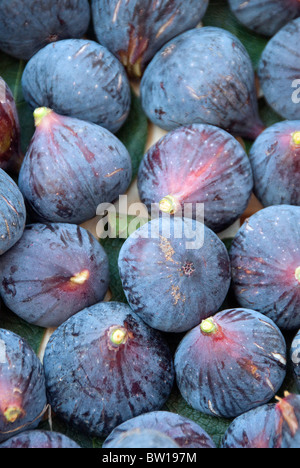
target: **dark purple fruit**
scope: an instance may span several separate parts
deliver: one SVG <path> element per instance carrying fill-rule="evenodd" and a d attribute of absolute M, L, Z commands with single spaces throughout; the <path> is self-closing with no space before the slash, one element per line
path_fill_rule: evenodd
<path fill-rule="evenodd" d="M 11 168 L 12 169 L 16 169 L 22 158 L 20 144 L 20 128 L 18 115 L 15 102 L 11 91 L 5 82 L 0 76 L 0 168 L 5 169 Z"/>
<path fill-rule="evenodd" d="M 19 186 L 31 209 L 38 219 L 53 222 L 66 222 L 76 224 L 82 223 L 96 216 L 98 204 L 113 202 L 121 194 L 125 193 L 131 181 L 132 171 L 131 158 L 124 145 L 112 134 L 100 126 L 75 119 L 61 116 L 46 108 L 41 108 L 34 111 L 36 126 L 36 131 L 31 142 L 20 172 L 19 181 Z"/>
<path fill-rule="evenodd" d="M 114 429 L 112 433 L 108 437 L 103 444 L 103 448 L 112 448 L 122 436 L 122 435 L 135 430 L 156 430 L 164 434 L 170 438 L 181 448 L 215 448 L 214 443 L 207 433 L 196 423 L 178 414 L 164 411 L 157 411 L 141 415 L 137 417 L 127 421 Z"/>
<path fill-rule="evenodd" d="M 300 205 L 300 120 L 296 121 L 291 121 L 281 122 L 274 125 L 265 130 L 257 139 L 251 149 L 250 154 L 250 160 L 253 170 L 255 186 L 255 194 L 264 206 L 285 204 L 290 205 Z"/>
<path fill-rule="evenodd" d="M 88 28 L 90 19 L 90 9 L 88 0 L 25 0 L 19 1 L 1 0 L 0 7 L 0 49 L 9 54 L 21 59 L 27 60 L 31 58 L 36 52 L 47 44 L 71 37 L 76 38 L 80 38 L 84 35 Z"/>
<path fill-rule="evenodd" d="M 120 274 L 125 294 L 132 309 L 137 314 L 150 326 L 161 331 L 178 333 L 186 331 L 198 324 L 204 319 L 216 313 L 225 299 L 230 285 L 230 267 L 228 255 L 225 246 L 215 234 L 201 223 L 196 221 L 175 217 L 170 219 L 170 230 L 168 219 L 164 218 L 156 219 L 145 225 L 128 238 L 121 249 L 118 262 Z M 199 244 L 189 247 L 189 243 L 193 240 L 198 236 Z"/>
<path fill-rule="evenodd" d="M 253 184 L 252 172 L 248 157 L 239 142 L 228 133 L 218 128 L 208 125 L 195 125 L 182 127 L 168 134 L 152 147 L 144 157 L 139 170 L 138 186 L 141 199 L 151 211 L 151 204 L 160 203 L 160 211 L 176 214 L 183 210 L 186 203 L 193 203 L 193 216 L 196 217 L 196 203 L 204 203 L 205 224 L 216 232 L 220 232 L 234 223 L 244 212 L 248 204 L 252 192 Z"/>
<path fill-rule="evenodd" d="M 242 0 L 229 0 L 229 4 L 233 12 L 240 22 L 242 23 L 250 29 L 258 33 L 268 36 L 272 36 L 287 23 L 295 18 L 295 17 L 300 15 L 300 7 L 299 0 L 251 0 L 246 1 Z"/>
<path fill-rule="evenodd" d="M 208 4 L 208 0 L 153 0 L 92 0 L 95 33 L 100 43 L 114 53 L 127 69 L 130 75 L 140 77 L 148 63 L 159 49 L 169 40 L 187 30 L 196 27 L 204 15 Z"/>
<path fill-rule="evenodd" d="M 120 62 L 104 47 L 91 40 L 69 39 L 50 44 L 37 53 L 27 64 L 22 77 L 22 84 L 24 97 L 33 110 L 40 107 L 46 107 L 52 109 L 59 114 L 95 123 L 114 133 L 123 125 L 128 116 L 130 110 L 131 96 L 130 86 L 124 69 Z"/>
<path fill-rule="evenodd" d="M 260 134 L 264 127 L 259 117 L 255 85 L 254 72 L 250 58 L 246 50 L 240 41 L 228 31 L 213 27 L 203 27 L 186 32 L 167 43 L 155 56 L 147 68 L 143 77 L 141 85 L 141 95 L 143 108 L 151 121 L 160 127 L 169 131 L 178 127 L 198 123 L 205 123 L 221 127 L 233 134 L 255 139 Z"/>
<path fill-rule="evenodd" d="M 242 307 L 251 308 L 264 314 L 274 321 L 280 328 L 288 330 L 300 328 L 300 316 L 299 312 L 300 302 L 300 207 L 283 205 L 266 208 L 253 215 L 240 229 L 233 242 L 230 253 L 232 270 L 233 287 L 238 301 Z"/>
<path fill-rule="evenodd" d="M 26 215 L 26 211 L 23 197 L 18 187 L 8 174 L 1 169 L 0 170 L 0 255 L 2 255 L 14 245 L 21 237 L 25 227 Z"/>
<path fill-rule="evenodd" d="M 270 319 L 254 311 L 245 309 L 234 309 L 221 312 L 214 317 L 208 318 L 186 335 L 181 342 L 176 352 L 175 359 L 175 368 L 178 386 L 184 399 L 195 409 L 209 415 L 227 418 L 233 418 L 270 401 L 275 395 L 281 386 L 286 374 L 286 346 L 285 341 L 280 331 Z"/>
<path fill-rule="evenodd" d="M 20 432 L 37 427 L 43 415 L 47 405 L 44 371 L 41 363 L 35 353 L 21 337 L 7 330 L 0 329 L 0 443 L 14 436 Z"/>
<path fill-rule="evenodd" d="M 34 224 L 26 227 L 23 237 L 12 249 L 0 258 L 1 278 L 1 297 L 9 309 L 28 322 L 44 327 L 55 327 L 59 325 L 71 316 L 86 307 L 103 300 L 108 288 L 109 276 L 108 260 L 105 251 L 93 236 L 84 229 L 74 225 L 64 224 Z"/>
<path fill-rule="evenodd" d="M 141 448 L 175 448 L 179 449 L 179 445 L 173 440 L 165 434 L 156 430 L 144 429 L 137 428 L 137 429 L 130 430 L 121 434 L 106 445 L 106 448 L 113 448 L 117 449 L 124 448 L 132 448 L 136 449 Z"/>
<path fill-rule="evenodd" d="M 223 439 L 222 448 L 279 449 L 296 448 L 300 448 L 300 396 L 286 393 L 284 399 L 276 398 L 280 401 L 276 404 L 266 405 L 251 411 L 235 419 L 227 431 Z"/>
<path fill-rule="evenodd" d="M 161 408 L 169 397 L 174 379 L 174 372 L 171 354 L 160 334 L 149 327 L 124 304 L 111 302 L 99 304 L 84 310 L 68 320 L 55 331 L 48 344 L 45 352 L 44 363 L 49 401 L 54 412 L 67 423 L 80 430 L 96 436 L 106 436 L 119 424 L 138 415 Z"/>
<path fill-rule="evenodd" d="M 300 392 L 300 329 L 299 331 L 294 339 L 292 343 L 291 352 L 291 359 L 292 363 L 297 386 Z"/>
<path fill-rule="evenodd" d="M 62 434 L 54 432 L 43 431 L 37 430 L 32 431 L 28 431 L 11 438 L 4 443 L 0 445 L 0 448 L 9 449 L 7 448 L 18 449 L 69 449 L 80 448 L 80 446 L 66 436 Z"/>

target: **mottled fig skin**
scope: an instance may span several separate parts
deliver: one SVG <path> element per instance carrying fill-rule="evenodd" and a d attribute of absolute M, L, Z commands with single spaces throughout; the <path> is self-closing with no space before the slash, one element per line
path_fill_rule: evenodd
<path fill-rule="evenodd" d="M 259 119 L 253 67 L 249 55 L 239 40 L 229 32 L 219 28 L 208 27 L 193 29 L 173 39 L 158 52 L 148 66 L 143 77 L 141 85 L 141 95 L 143 107 L 150 120 L 161 128 L 169 131 L 178 127 L 198 123 L 205 123 L 221 127 L 233 134 L 255 139 L 263 129 L 263 125 Z"/>
<path fill-rule="evenodd" d="M 151 148 L 144 157 L 139 170 L 138 181 L 139 192 L 141 199 L 147 206 L 150 212 L 151 204 L 158 203 L 167 196 L 171 196 L 175 202 L 175 211 L 182 212 L 185 203 L 193 203 L 193 217 L 196 218 L 196 203 L 204 203 L 205 224 L 216 232 L 220 232 L 234 223 L 244 212 L 248 204 L 253 189 L 253 178 L 248 156 L 238 141 L 225 131 L 210 125 L 195 124 L 187 127 L 182 127 L 169 133 Z M 174 214 L 174 207 L 170 208 Z"/>
<path fill-rule="evenodd" d="M 209 415 L 227 418 L 233 418 L 270 401 L 275 395 L 281 386 L 286 374 L 286 346 L 284 338 L 280 331 L 270 319 L 254 311 L 245 309 L 233 309 L 220 312 L 215 316 L 204 321 L 185 336 L 178 347 L 175 357 L 175 369 L 178 386 L 184 399 L 195 409 Z"/>
<path fill-rule="evenodd" d="M 298 81 L 300 74 L 300 51 L 299 47 L 300 27 L 300 17 L 290 23 L 279 31 L 268 43 L 262 55 L 259 66 L 258 73 L 261 87 L 268 104 L 281 116 L 286 119 L 293 120 L 300 120 L 299 87 Z"/>
<path fill-rule="evenodd" d="M 300 396 L 286 393 L 285 398 L 279 400 L 278 404 L 265 405 L 240 416 L 232 422 L 223 439 L 222 448 L 233 448 L 235 449 L 242 448 L 255 449 L 253 448 L 264 449 L 275 449 L 300 448 Z"/>
<path fill-rule="evenodd" d="M 105 441 L 102 448 L 111 448 L 115 445 L 115 441 L 119 439 L 122 435 L 137 429 L 144 430 L 157 430 L 169 437 L 181 448 L 215 448 L 215 444 L 206 432 L 197 424 L 193 421 L 186 418 L 178 414 L 165 411 L 156 411 L 141 415 L 126 422 L 115 428 Z"/>
<path fill-rule="evenodd" d="M 22 159 L 22 155 L 20 145 L 20 128 L 18 115 L 15 102 L 11 91 L 5 82 L 0 76 L 0 168 L 5 170 L 8 169 L 16 170 L 18 167 Z"/>
<path fill-rule="evenodd" d="M 229 4 L 232 11 L 241 23 L 252 30 L 263 35 L 272 36 L 280 29 L 296 17 L 300 15 L 300 7 L 299 0 L 250 0 L 245 2 L 244 0 L 229 0 Z"/>
<path fill-rule="evenodd" d="M 166 344 L 159 333 L 149 327 L 124 304 L 111 302 L 99 304 L 82 311 L 59 327 L 52 336 L 46 348 L 44 360 L 48 398 L 54 412 L 67 423 L 81 431 L 97 436 L 106 436 L 118 425 L 127 420 L 147 412 L 160 409 L 169 397 L 173 385 L 174 375 L 172 356 Z"/>
<path fill-rule="evenodd" d="M 169 223 L 166 218 L 155 219 L 139 229 L 126 240 L 120 252 L 118 264 L 125 295 L 133 311 L 137 314 L 150 326 L 161 331 L 178 333 L 186 331 L 198 324 L 205 318 L 216 313 L 225 299 L 230 285 L 230 265 L 227 251 L 224 245 L 212 231 L 199 222 L 176 217 L 170 219 L 170 236 L 168 232 Z M 195 232 L 205 240 L 195 248 L 188 248 L 189 242 L 195 239 Z M 154 238 L 153 233 L 159 234 Z"/>
<path fill-rule="evenodd" d="M 0 255 L 3 255 L 7 251 L 14 246 L 14 245 L 21 237 L 25 227 L 26 215 L 26 211 L 23 197 L 18 187 L 9 175 L 0 168 Z"/>
<path fill-rule="evenodd" d="M 114 133 L 122 126 L 129 114 L 131 99 L 130 86 L 124 68 L 116 58 L 104 47 L 92 41 L 71 39 L 61 41 L 54 44 L 50 44 L 37 53 L 27 64 L 22 77 L 22 84 L 24 97 L 33 110 L 44 106 L 52 109 L 59 114 L 65 115 L 98 124 Z"/>
<path fill-rule="evenodd" d="M 146 66 L 160 48 L 171 39 L 185 31 L 196 27 L 203 17 L 208 5 L 208 0 L 130 0 L 92 0 L 94 27 L 99 42 L 110 50 L 126 67 L 130 75 L 140 77 Z"/>
<path fill-rule="evenodd" d="M 84 35 L 88 28 L 90 19 L 90 9 L 88 0 L 25 0 L 19 1 L 5 0 L 1 0 L 0 5 L 0 49 L 8 54 L 20 59 L 28 60 L 37 52 L 46 45 L 63 39 L 72 38 L 80 38 Z"/>
<path fill-rule="evenodd" d="M 35 353 L 23 338 L 7 330 L 0 329 L 0 443 L 14 436 L 20 432 L 37 427 L 43 415 L 47 403 L 44 371 L 41 363 Z"/>
<path fill-rule="evenodd" d="M 300 205 L 300 120 L 296 121 L 291 121 L 281 122 L 274 125 L 265 130 L 257 139 L 251 149 L 250 154 L 250 160 L 253 171 L 255 188 L 255 194 L 264 206 L 278 205 L 282 204 L 291 205 Z"/>
<path fill-rule="evenodd" d="M 300 392 L 300 329 L 293 341 L 291 349 L 291 359 L 292 363 L 297 386 Z"/>
<path fill-rule="evenodd" d="M 72 440 L 66 436 L 62 434 L 54 432 L 45 431 L 37 430 L 32 431 L 27 431 L 20 434 L 8 440 L 0 445 L 0 448 L 7 449 L 9 448 L 16 449 L 77 449 L 81 447 Z"/>
<path fill-rule="evenodd" d="M 166 435 L 156 430 L 144 429 L 138 428 L 121 434 L 115 439 L 113 439 L 110 443 L 106 445 L 106 448 L 135 448 L 133 449 L 142 448 L 175 448 L 180 449 L 176 442 Z"/>
<path fill-rule="evenodd" d="M 73 315 L 84 308 L 103 300 L 108 288 L 109 278 L 109 269 L 107 256 L 104 250 L 95 238 L 84 229 L 76 225 L 64 224 L 34 224 L 26 227 L 23 237 L 15 246 L 0 259 L 1 279 L 0 292 L 3 300 L 9 309 L 28 322 L 43 327 L 56 327 Z"/>
<path fill-rule="evenodd" d="M 131 181 L 132 167 L 130 155 L 123 144 L 112 134 L 107 130 L 94 124 L 67 117 L 61 116 L 46 108 L 42 108 L 35 111 L 36 121 L 36 131 L 26 154 L 19 176 L 19 186 L 32 211 L 39 220 L 65 223 L 80 224 L 96 216 L 98 204 L 113 202 L 120 195 L 126 192 Z"/>
<path fill-rule="evenodd" d="M 300 207 L 283 205 L 266 208 L 255 214 L 245 222 L 237 234 L 232 244 L 230 254 L 232 269 L 233 288 L 238 302 L 242 307 L 251 308 L 267 316 L 275 322 L 279 328 L 287 330 L 299 329 L 300 325 L 300 247 L 299 243 L 300 235 Z"/>

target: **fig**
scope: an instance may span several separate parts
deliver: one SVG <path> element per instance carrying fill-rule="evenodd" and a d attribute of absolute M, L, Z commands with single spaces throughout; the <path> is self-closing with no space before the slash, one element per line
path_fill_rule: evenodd
<path fill-rule="evenodd" d="M 239 0 L 229 0 L 229 4 L 232 11 L 239 21 L 247 27 L 252 30 L 263 35 L 272 36 L 280 29 L 296 17 L 300 15 L 300 9 L 299 0 L 253 0 L 249 1 Z"/>
<path fill-rule="evenodd" d="M 270 319 L 255 311 L 244 309 L 233 309 L 223 311 L 203 321 L 201 325 L 188 332 L 179 345 L 175 357 L 175 368 L 178 387 L 184 399 L 195 409 L 211 416 L 227 418 L 234 418 L 250 410 L 269 402 L 276 394 L 283 382 L 286 374 L 286 346 L 284 338 L 277 326 Z"/>
<path fill-rule="evenodd" d="M 273 205 L 278 205 L 282 204 L 291 205 L 300 205 L 300 120 L 298 121 L 290 121 L 280 122 L 268 128 L 257 138 L 250 151 L 250 160 L 253 171 L 254 179 L 255 193 L 257 197 L 265 207 Z"/>
<path fill-rule="evenodd" d="M 75 39 L 61 40 L 54 44 L 50 44 L 38 52 L 26 65 L 22 78 L 22 84 L 24 97 L 33 110 L 40 107 L 48 107 L 60 114 L 95 123 L 114 133 L 121 127 L 127 118 L 130 110 L 131 96 L 130 86 L 124 68 L 116 58 L 104 47 L 93 41 Z"/>
<path fill-rule="evenodd" d="M 159 203 L 161 211 L 174 214 L 184 211 L 185 204 L 193 203 L 193 217 L 196 217 L 197 204 L 203 203 L 205 224 L 216 232 L 220 232 L 234 223 L 244 212 L 248 205 L 253 186 L 253 178 L 248 156 L 238 141 L 225 131 L 210 125 L 195 124 L 187 127 L 182 127 L 169 133 L 149 149 L 140 166 L 138 177 L 138 185 L 140 197 L 150 211 L 152 204 Z"/>
<path fill-rule="evenodd" d="M 136 231 L 126 240 L 120 252 L 118 264 L 123 288 L 129 304 L 134 312 L 138 315 L 151 327 L 165 332 L 180 333 L 191 329 L 205 318 L 216 313 L 224 301 L 228 292 L 230 284 L 230 265 L 226 247 L 214 233 L 200 222 L 175 217 L 168 220 L 163 218 L 153 220 Z M 189 244 L 197 235 L 199 240 L 199 244 L 190 249 Z"/>
<path fill-rule="evenodd" d="M 293 120 L 300 120 L 299 78 L 300 74 L 300 53 L 298 45 L 300 34 L 300 17 L 289 23 L 276 34 L 268 43 L 262 55 L 259 65 L 258 74 L 261 87 L 266 100 L 275 112 L 286 119 Z"/>
<path fill-rule="evenodd" d="M 124 304 L 112 302 L 95 305 L 78 313 L 63 324 L 54 332 L 46 348 L 44 360 L 48 398 L 54 412 L 69 425 L 81 431 L 97 436 L 107 436 L 117 425 L 140 414 L 160 409 L 169 397 L 173 385 L 174 373 L 172 357 L 167 345 L 159 333 L 149 327 Z"/>
<path fill-rule="evenodd" d="M 26 211 L 23 197 L 18 187 L 13 180 L 7 173 L 0 169 L 0 255 L 2 255 L 11 248 L 18 242 L 22 235 L 25 227 L 26 215 Z"/>
<path fill-rule="evenodd" d="M 18 449 L 68 449 L 81 448 L 75 442 L 66 436 L 62 434 L 55 432 L 44 431 L 38 430 L 32 431 L 27 431 L 20 434 L 8 440 L 0 445 L 0 448 L 9 449 L 7 448 Z"/>
<path fill-rule="evenodd" d="M 285 205 L 276 205 L 260 211 L 249 218 L 240 229 L 233 241 L 230 252 L 232 271 L 233 289 L 239 303 L 242 307 L 251 308 L 269 317 L 282 329 L 291 330 L 300 328 L 300 316 L 299 312 L 300 304 L 300 247 L 299 243 L 300 235 L 300 207 Z"/>
<path fill-rule="evenodd" d="M 160 127 L 169 131 L 178 127 L 198 123 L 206 123 L 220 127 L 235 135 L 254 139 L 260 134 L 264 127 L 258 115 L 258 108 L 253 67 L 249 55 L 239 39 L 226 30 L 213 27 L 204 27 L 185 32 L 169 42 L 156 54 L 145 71 L 141 84 L 141 95 L 143 108 L 151 121 Z"/>
<path fill-rule="evenodd" d="M 20 59 L 29 60 L 40 49 L 46 45 L 63 39 L 72 38 L 80 38 L 84 35 L 88 28 L 90 19 L 90 9 L 88 0 L 23 0 L 21 1 L 1 0 L 0 9 L 0 49 L 6 53 Z"/>
<path fill-rule="evenodd" d="M 176 442 L 166 435 L 156 430 L 144 429 L 140 429 L 138 428 L 121 434 L 108 445 L 105 447 L 110 448 L 132 448 L 136 449 L 141 448 L 175 448 L 180 449 Z"/>
<path fill-rule="evenodd" d="M 113 448 L 117 441 L 121 439 L 122 436 L 136 430 L 156 430 L 164 434 L 170 438 L 181 448 L 215 448 L 214 443 L 208 434 L 197 424 L 193 421 L 186 418 L 178 414 L 165 411 L 153 411 L 129 420 L 114 429 L 105 441 L 102 448 Z"/>
<path fill-rule="evenodd" d="M 38 220 L 51 222 L 80 224 L 96 216 L 98 204 L 113 202 L 120 195 L 125 193 L 131 181 L 132 171 L 131 158 L 124 145 L 112 134 L 107 130 L 94 124 L 59 115 L 47 108 L 40 108 L 35 111 L 36 130 L 22 165 L 19 177 L 19 186 L 32 212 Z"/>
<path fill-rule="evenodd" d="M 103 248 L 91 234 L 79 226 L 67 224 L 35 224 L 26 226 L 24 234 L 20 241 L 0 259 L 1 279 L 0 291 L 2 299 L 9 309 L 27 322 L 43 327 L 56 327 L 71 316 L 86 307 L 103 300 L 108 288 L 109 278 L 108 258 Z"/>
<path fill-rule="evenodd" d="M 141 77 L 146 66 L 160 48 L 171 39 L 189 29 L 196 27 L 203 17 L 208 5 L 208 0 L 158 0 L 135 0 L 128 2 L 128 0 L 93 0 L 92 4 L 95 33 L 100 43 L 106 47 L 123 63 L 130 75 Z"/>
<path fill-rule="evenodd" d="M 0 328 L 0 443 L 23 431 L 36 428 L 40 421 L 46 408 L 47 403 L 44 371 L 41 363 L 34 352 L 24 339 L 12 332 Z"/>
<path fill-rule="evenodd" d="M 20 140 L 20 125 L 15 101 L 10 89 L 3 79 L 0 76 L 0 168 L 5 170 L 8 169 L 16 170 L 22 159 Z"/>
<path fill-rule="evenodd" d="M 297 386 L 300 392 L 300 329 L 297 334 L 292 343 L 291 352 L 291 359 L 293 367 L 294 374 L 296 381 Z"/>

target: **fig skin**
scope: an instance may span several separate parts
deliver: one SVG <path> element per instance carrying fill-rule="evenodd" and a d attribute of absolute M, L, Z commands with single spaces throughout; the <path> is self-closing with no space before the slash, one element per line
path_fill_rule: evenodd
<path fill-rule="evenodd" d="M 119 196 L 127 191 L 132 177 L 132 167 L 130 155 L 123 144 L 112 134 L 107 130 L 94 124 L 67 117 L 61 116 L 46 108 L 42 108 L 35 111 L 36 121 L 36 130 L 23 162 L 19 176 L 19 186 L 34 216 L 41 221 L 64 223 L 80 224 L 95 217 L 98 205 L 115 201 Z"/>
<path fill-rule="evenodd" d="M 41 363 L 35 353 L 23 338 L 7 330 L 0 329 L 0 443 L 23 431 L 36 428 L 40 421 L 46 408 L 47 403 L 44 371 Z"/>
<path fill-rule="evenodd" d="M 172 358 L 169 348 L 159 333 L 149 327 L 130 310 L 129 306 L 120 303 L 110 302 L 96 305 L 80 312 L 62 325 L 54 332 L 46 348 L 44 360 L 48 398 L 54 412 L 69 425 L 83 432 L 100 437 L 106 436 L 118 425 L 127 420 L 146 412 L 160 409 L 169 397 L 174 382 L 174 371 Z"/>
<path fill-rule="evenodd" d="M 0 168 L 4 170 L 10 169 L 13 170 L 17 170 L 22 160 L 20 134 L 20 125 L 16 106 L 14 98 L 10 89 L 3 79 L 0 76 Z"/>
<path fill-rule="evenodd" d="M 2 255 L 14 246 L 14 244 L 18 242 L 22 235 L 25 227 L 26 215 L 26 211 L 23 197 L 18 187 L 13 180 L 7 173 L 0 169 L 0 256 Z"/>
<path fill-rule="evenodd" d="M 92 7 L 95 32 L 99 42 L 110 50 L 123 64 L 132 77 L 141 77 L 146 66 L 160 48 L 171 39 L 185 31 L 196 27 L 204 15 L 208 5 L 208 0 L 152 0 L 134 0 L 129 2 L 125 0 L 92 0 Z"/>
<path fill-rule="evenodd" d="M 232 11 L 240 22 L 250 29 L 260 34 L 268 36 L 272 36 L 276 33 L 291 20 L 300 15 L 300 6 L 298 0 L 271 0 L 267 1 L 263 0 L 253 0 L 246 2 L 243 0 L 229 0 L 229 4 Z"/>
<path fill-rule="evenodd" d="M 90 9 L 88 0 L 25 0 L 14 2 L 10 0 L 1 0 L 0 7 L 0 49 L 6 53 L 20 59 L 28 60 L 43 47 L 50 43 L 69 38 L 80 38 L 84 35 L 88 28 L 90 20 Z"/>
<path fill-rule="evenodd" d="M 220 312 L 213 317 L 206 320 L 187 334 L 180 343 L 175 355 L 175 368 L 178 387 L 184 399 L 195 409 L 211 416 L 227 418 L 234 418 L 246 412 L 270 401 L 275 395 L 283 383 L 286 373 L 286 346 L 284 338 L 277 326 L 268 318 L 257 312 L 245 309 L 233 309 Z"/>
<path fill-rule="evenodd" d="M 228 292 L 230 284 L 230 266 L 228 254 L 224 244 L 212 231 L 200 222 L 174 217 L 170 219 L 170 237 L 165 235 L 168 225 L 165 219 L 155 219 L 145 225 L 130 236 L 123 245 L 119 255 L 118 265 L 123 288 L 129 304 L 134 312 L 138 315 L 151 327 L 165 332 L 180 333 L 191 329 L 205 318 L 216 313 L 224 301 Z M 196 232 L 203 233 L 204 243 L 200 248 L 188 249 L 187 244 Z M 155 239 L 151 235 L 151 231 L 160 233 Z"/>
<path fill-rule="evenodd" d="M 266 208 L 258 212 L 248 219 L 240 229 L 233 241 L 230 252 L 232 271 L 232 284 L 237 300 L 242 307 L 251 308 L 267 316 L 275 322 L 279 328 L 286 330 L 299 329 L 300 325 L 300 290 L 299 286 L 300 276 L 299 270 L 300 264 L 300 207 L 285 205 L 279 205 Z"/>
<path fill-rule="evenodd" d="M 121 434 L 108 445 L 107 444 L 107 448 L 132 448 L 136 449 L 141 448 L 175 448 L 179 449 L 179 446 L 171 438 L 164 434 L 156 430 L 144 429 L 140 429 L 138 428 Z"/>
<path fill-rule="evenodd" d="M 259 81 L 264 95 L 268 103 L 276 113 L 288 120 L 300 120 L 299 89 L 298 81 L 300 74 L 300 51 L 298 46 L 300 33 L 300 17 L 289 23 L 276 34 L 268 43 L 261 57 L 258 70 Z"/>
<path fill-rule="evenodd" d="M 167 196 L 172 196 L 176 201 L 179 213 L 183 208 L 185 203 L 193 203 L 193 217 L 196 217 L 196 203 L 204 203 L 205 224 L 215 232 L 220 232 L 233 224 L 244 212 L 248 205 L 253 190 L 253 178 L 248 156 L 238 141 L 225 131 L 213 126 L 196 124 L 186 127 L 182 127 L 169 133 L 150 148 L 144 157 L 139 169 L 138 180 L 139 196 L 150 212 L 151 204 L 158 203 Z"/>
<path fill-rule="evenodd" d="M 82 448 L 72 440 L 66 436 L 62 434 L 55 432 L 36 430 L 32 431 L 27 431 L 20 434 L 8 440 L 0 445 L 0 448 L 6 449 L 10 448 L 15 449 L 76 449 Z"/>
<path fill-rule="evenodd" d="M 215 448 L 215 444 L 207 433 L 197 424 L 193 421 L 178 414 L 165 411 L 156 411 L 141 415 L 135 418 L 131 419 L 116 427 L 104 442 L 103 448 L 113 448 L 116 441 L 124 434 L 138 429 L 143 430 L 157 430 L 169 437 L 181 448 Z"/>
<path fill-rule="evenodd" d="M 296 381 L 297 386 L 300 392 L 300 329 L 297 334 L 292 343 L 291 352 L 291 360 L 293 367 L 294 374 Z"/>
<path fill-rule="evenodd" d="M 276 449 L 299 448 L 300 440 L 300 396 L 286 393 L 284 398 L 279 400 L 278 404 L 265 405 L 240 416 L 234 420 L 228 429 L 223 439 L 222 448 L 251 448 Z"/>
<path fill-rule="evenodd" d="M 185 32 L 169 42 L 157 53 L 148 66 L 144 74 L 141 84 L 141 95 L 143 108 L 150 120 L 161 128 L 169 131 L 179 127 L 197 123 L 205 123 L 220 127 L 235 135 L 255 139 L 264 128 L 258 114 L 254 71 L 249 55 L 240 40 L 227 31 L 219 28 L 211 27 L 204 27 Z"/>
<path fill-rule="evenodd" d="M 22 77 L 22 85 L 24 97 L 33 110 L 40 107 L 47 107 L 53 109 L 56 113 L 95 123 L 114 133 L 119 130 L 127 118 L 130 110 L 131 98 L 130 86 L 124 69 L 120 62 L 104 47 L 91 40 L 69 39 L 50 44 L 38 52 L 27 64 Z"/>
<path fill-rule="evenodd" d="M 257 197 L 265 207 L 273 205 L 278 205 L 283 204 L 300 206 L 300 120 L 297 121 L 292 121 L 280 122 L 268 128 L 257 138 L 252 147 L 249 155 L 254 177 L 255 193 Z"/>
<path fill-rule="evenodd" d="M 108 289 L 109 277 L 108 259 L 104 250 L 97 240 L 86 230 L 78 226 L 67 224 L 36 224 L 27 226 L 21 240 L 8 252 L 0 258 L 1 280 L 0 290 L 1 296 L 7 307 L 27 322 L 43 327 L 57 327 L 71 316 L 84 308 L 103 300 Z"/>

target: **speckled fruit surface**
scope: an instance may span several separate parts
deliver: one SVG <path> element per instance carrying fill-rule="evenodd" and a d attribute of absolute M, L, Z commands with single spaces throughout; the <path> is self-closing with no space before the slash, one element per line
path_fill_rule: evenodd
<path fill-rule="evenodd" d="M 46 431 L 35 430 L 33 431 L 27 431 L 20 434 L 16 436 L 11 438 L 2 444 L 1 443 L 0 448 L 23 449 L 69 449 L 80 448 L 76 443 L 66 436 L 62 434 L 54 432 Z"/>

